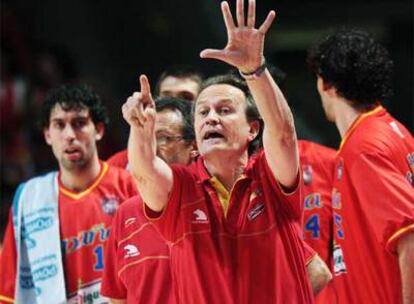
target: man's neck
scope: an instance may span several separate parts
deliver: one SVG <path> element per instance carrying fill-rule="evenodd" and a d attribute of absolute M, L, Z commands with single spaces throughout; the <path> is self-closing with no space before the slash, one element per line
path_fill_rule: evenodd
<path fill-rule="evenodd" d="M 209 173 L 213 176 L 217 177 L 229 192 L 231 190 L 235 182 L 242 174 L 248 162 L 248 156 L 247 151 L 241 155 L 236 156 L 232 155 L 225 155 L 218 157 L 207 158 L 203 161 Z"/>
<path fill-rule="evenodd" d="M 91 186 L 101 172 L 101 164 L 98 158 L 96 158 L 87 165 L 85 167 L 79 168 L 73 170 L 69 170 L 61 168 L 60 173 L 60 179 L 63 186 L 72 191 L 77 192 L 81 192 L 85 190 L 90 186 Z"/>
<path fill-rule="evenodd" d="M 345 135 L 351 126 L 352 124 L 358 117 L 358 116 L 363 112 L 357 109 L 356 109 L 350 105 L 350 102 L 349 102 L 344 99 L 340 99 L 342 100 L 338 100 L 335 104 L 335 123 L 339 131 L 341 138 L 344 138 Z"/>

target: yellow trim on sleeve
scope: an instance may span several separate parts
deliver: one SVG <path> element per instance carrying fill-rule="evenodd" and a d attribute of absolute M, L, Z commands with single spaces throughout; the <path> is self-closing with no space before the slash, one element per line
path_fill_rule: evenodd
<path fill-rule="evenodd" d="M 7 297 L 2 295 L 0 295 L 0 301 L 3 301 L 9 303 L 14 303 L 14 299 L 12 298 Z"/>
<path fill-rule="evenodd" d="M 387 248 L 391 242 L 392 244 L 392 242 L 403 234 L 411 230 L 414 230 L 414 224 L 411 224 L 405 227 L 401 228 L 394 233 L 388 240 L 386 246 L 387 244 Z"/>

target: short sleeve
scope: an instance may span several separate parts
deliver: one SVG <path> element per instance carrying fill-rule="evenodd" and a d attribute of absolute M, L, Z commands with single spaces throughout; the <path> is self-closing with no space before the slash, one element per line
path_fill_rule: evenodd
<path fill-rule="evenodd" d="M 399 239 L 407 233 L 414 231 L 414 189 L 408 182 L 402 173 L 402 169 L 398 168 L 396 164 L 385 156 L 378 153 L 373 154 L 361 154 L 354 162 L 351 167 L 350 176 L 363 212 L 368 216 L 366 217 L 378 240 L 389 251 L 394 254 Z"/>
<path fill-rule="evenodd" d="M 259 159 L 257 160 L 259 163 L 258 169 L 259 173 L 263 179 L 267 182 L 267 187 L 272 189 L 275 193 L 281 202 L 280 206 L 285 212 L 289 217 L 300 220 L 302 219 L 303 213 L 302 195 L 303 189 L 301 177 L 301 172 L 299 168 L 296 182 L 296 186 L 288 192 L 284 189 L 276 179 L 273 174 L 267 162 L 264 151 L 262 150 L 259 155 Z"/>
<path fill-rule="evenodd" d="M 170 241 L 174 241 L 177 235 L 181 235 L 182 231 L 180 230 L 181 226 L 179 225 L 180 219 L 180 214 L 182 199 L 182 187 L 183 181 L 186 177 L 185 176 L 185 168 L 181 166 L 172 166 L 173 178 L 173 186 L 166 206 L 162 212 L 157 213 L 151 210 L 145 205 L 145 214 L 149 221 L 151 221 L 160 233 L 166 240 Z"/>
<path fill-rule="evenodd" d="M 107 297 L 114 299 L 127 299 L 127 292 L 126 288 L 119 278 L 118 273 L 119 270 L 117 266 L 118 234 L 118 227 L 121 220 L 118 212 L 113 219 L 112 228 L 110 235 L 105 245 L 105 255 L 103 275 L 102 277 L 101 294 Z"/>
<path fill-rule="evenodd" d="M 3 242 L 3 247 L 0 256 L 0 303 L 13 303 L 15 289 L 16 273 L 16 261 L 17 257 L 15 241 L 13 225 L 12 220 L 12 214 L 10 211 L 8 223 L 4 237 Z"/>

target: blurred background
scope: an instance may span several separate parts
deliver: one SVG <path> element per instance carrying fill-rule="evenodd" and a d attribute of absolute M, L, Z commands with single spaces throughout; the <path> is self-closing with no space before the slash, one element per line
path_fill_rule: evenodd
<path fill-rule="evenodd" d="M 37 174 L 56 168 L 56 162 L 49 147 L 45 144 L 41 133 L 36 127 L 36 117 L 44 97 L 48 90 L 63 83 L 74 82 L 84 82 L 94 87 L 100 94 L 109 109 L 111 122 L 104 139 L 100 144 L 100 155 L 103 160 L 125 147 L 128 130 L 121 117 L 120 106 L 133 91 L 138 90 L 138 75 L 146 72 L 153 84 L 164 68 L 173 64 L 190 64 L 196 66 L 207 76 L 227 71 L 229 67 L 219 62 L 199 59 L 199 52 L 206 47 L 223 48 L 226 42 L 226 32 L 217 0 L 170 0 L 136 1 L 84 0 L 60 1 L 53 0 L 32 1 L 14 0 L 1 2 L 1 44 L 0 121 L 1 141 L 0 168 L 1 174 L 0 197 L 0 240 L 7 221 L 8 211 L 14 190 L 19 183 Z M 307 70 L 305 62 L 307 48 L 326 34 L 342 26 L 352 26 L 370 31 L 388 47 L 395 62 L 395 96 L 385 104 L 392 114 L 414 132 L 413 57 L 413 0 L 349 0 L 345 1 L 307 0 L 297 1 L 257 0 L 257 21 L 262 22 L 270 9 L 276 10 L 278 16 L 267 37 L 265 54 L 268 61 L 276 65 L 287 74 L 285 86 L 287 98 L 295 114 L 299 137 L 312 140 L 336 148 L 340 144 L 336 127 L 325 120 L 316 89 L 314 76 Z M 233 9 L 236 0 L 230 0 L 230 4 Z"/>

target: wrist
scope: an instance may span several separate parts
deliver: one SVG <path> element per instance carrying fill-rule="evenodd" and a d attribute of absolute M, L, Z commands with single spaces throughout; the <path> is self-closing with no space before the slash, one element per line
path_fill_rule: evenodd
<path fill-rule="evenodd" d="M 262 57 L 261 65 L 259 67 L 252 71 L 248 72 L 246 72 L 239 70 L 239 74 L 246 80 L 253 80 L 259 78 L 263 73 L 266 69 L 267 65 L 266 66 L 266 61 L 264 57 Z"/>

